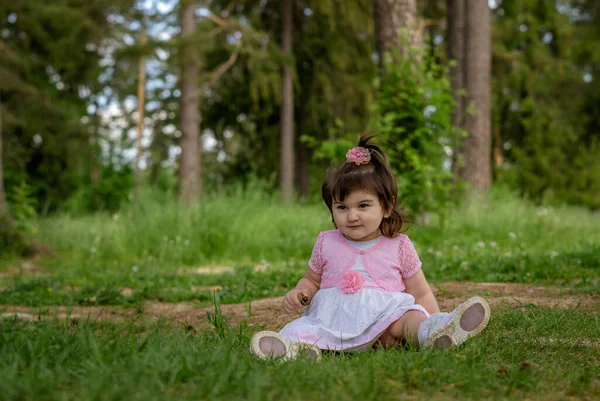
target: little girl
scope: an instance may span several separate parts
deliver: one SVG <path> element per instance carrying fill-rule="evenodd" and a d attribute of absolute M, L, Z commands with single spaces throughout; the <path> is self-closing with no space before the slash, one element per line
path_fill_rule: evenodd
<path fill-rule="evenodd" d="M 424 347 L 447 347 L 461 344 L 484 329 L 490 318 L 490 309 L 486 301 L 478 297 L 471 298 L 450 313 L 440 313 L 437 302 L 423 273 L 418 255 L 410 239 L 401 233 L 406 218 L 397 204 L 397 185 L 383 150 L 370 142 L 372 137 L 363 135 L 357 146 L 346 153 L 347 161 L 328 176 L 322 186 L 322 196 L 330 211 L 336 230 L 320 232 L 305 274 L 296 287 L 285 295 L 282 305 L 286 312 L 293 313 L 308 305 L 304 315 L 286 325 L 280 332 L 264 331 L 255 334 L 250 343 L 250 352 L 262 359 L 277 357 L 288 359 L 302 353 L 319 360 L 322 350 L 349 351 L 366 351 L 375 345 L 388 346 L 409 342 Z"/>

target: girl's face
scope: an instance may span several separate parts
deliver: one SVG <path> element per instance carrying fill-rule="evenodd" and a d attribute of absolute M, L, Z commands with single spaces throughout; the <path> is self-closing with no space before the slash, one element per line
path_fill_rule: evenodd
<path fill-rule="evenodd" d="M 381 235 L 379 227 L 384 217 L 389 217 L 390 213 L 384 211 L 379 200 L 378 196 L 370 192 L 356 190 L 349 193 L 343 201 L 339 200 L 333 202 L 332 207 L 332 213 L 335 224 L 340 231 L 347 239 L 357 241 L 367 241 L 376 238 Z"/>

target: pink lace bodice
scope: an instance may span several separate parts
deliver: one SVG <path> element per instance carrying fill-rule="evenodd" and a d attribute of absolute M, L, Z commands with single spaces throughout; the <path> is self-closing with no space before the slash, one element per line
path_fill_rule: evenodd
<path fill-rule="evenodd" d="M 380 241 L 372 247 L 366 250 L 361 250 L 354 247 L 347 242 L 339 230 L 320 232 L 309 262 L 309 267 L 318 274 L 322 274 L 321 288 L 328 288 L 338 285 L 343 275 L 351 269 L 359 255 L 362 255 L 365 267 L 372 279 L 384 290 L 395 292 L 403 291 L 406 287 L 403 279 L 409 278 L 421 268 L 421 262 L 413 244 L 407 236 L 401 234 L 394 238 L 381 237 Z"/>

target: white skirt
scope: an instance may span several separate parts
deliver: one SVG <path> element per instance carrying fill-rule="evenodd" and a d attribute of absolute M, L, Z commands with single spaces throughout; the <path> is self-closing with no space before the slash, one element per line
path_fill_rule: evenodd
<path fill-rule="evenodd" d="M 315 295 L 304 315 L 288 324 L 278 333 L 293 341 L 314 344 L 325 350 L 350 351 L 367 351 L 385 330 L 408 311 L 413 310 L 421 311 L 429 318 L 428 312 L 420 305 L 416 305 L 414 297 L 409 294 L 401 292 L 388 292 L 383 290 L 371 288 L 364 288 L 353 294 L 344 294 L 338 287 L 321 289 Z"/>

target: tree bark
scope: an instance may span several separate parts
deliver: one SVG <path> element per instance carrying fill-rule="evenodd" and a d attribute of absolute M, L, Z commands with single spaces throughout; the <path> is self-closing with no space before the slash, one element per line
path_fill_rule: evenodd
<path fill-rule="evenodd" d="M 201 159 L 200 134 L 200 118 L 198 84 L 198 59 L 197 50 L 193 42 L 196 29 L 195 8 L 194 1 L 188 0 L 182 0 L 181 7 L 181 35 L 184 43 L 181 49 L 182 62 L 181 83 L 181 131 L 182 135 L 180 140 L 181 154 L 179 173 L 179 197 L 185 203 L 194 203 L 198 201 L 201 189 Z"/>
<path fill-rule="evenodd" d="M 459 93 L 465 90 L 465 0 L 447 0 L 448 42 L 447 50 L 449 59 L 454 61 L 455 64 L 450 71 L 450 76 L 453 93 L 456 104 L 454 112 L 452 116 L 452 122 L 455 127 L 464 128 L 464 116 L 465 100 L 464 96 Z M 453 172 L 460 176 L 464 162 L 462 139 L 454 148 L 453 159 Z"/>
<path fill-rule="evenodd" d="M 294 97 L 292 75 L 292 68 L 290 63 L 284 63 L 282 71 L 282 85 L 281 124 L 280 179 L 280 190 L 281 200 L 285 202 L 291 200 L 293 195 L 294 173 Z M 293 0 L 282 0 L 282 49 L 283 53 L 291 57 L 293 56 L 292 42 L 293 24 Z"/>
<path fill-rule="evenodd" d="M 493 154 L 494 166 L 493 164 L 495 174 L 497 177 L 498 171 L 502 168 L 504 161 L 504 157 L 502 145 L 502 137 L 500 127 L 499 125 L 495 125 L 494 132 L 493 150 Z"/>
<path fill-rule="evenodd" d="M 475 192 L 485 193 L 491 185 L 491 129 L 490 96 L 491 54 L 490 13 L 488 2 L 480 0 L 466 0 L 466 54 L 465 65 L 467 100 L 466 98 L 464 121 L 468 136 L 465 140 L 464 147 L 464 170 L 461 176 Z"/>
<path fill-rule="evenodd" d="M 0 102 L 0 216 L 4 215 L 9 216 L 8 204 L 7 204 L 5 191 L 4 187 L 3 172 L 3 155 L 2 132 L 2 110 L 1 108 L 2 106 Z"/>
<path fill-rule="evenodd" d="M 90 137 L 89 141 L 90 145 L 90 179 L 94 209 L 100 206 L 100 199 L 98 191 L 98 186 L 101 176 L 100 165 L 100 147 L 99 143 L 101 120 L 101 116 L 100 107 L 96 98 L 95 97 L 92 104 L 95 106 L 95 112 L 93 118 L 93 126 L 90 132 Z"/>
<path fill-rule="evenodd" d="M 299 196 L 303 199 L 307 199 L 309 196 L 309 183 L 310 185 L 309 169 L 310 153 L 308 148 L 303 142 L 299 142 L 298 146 L 297 159 L 297 183 Z M 299 126 L 305 126 L 304 121 L 299 121 Z"/>
<path fill-rule="evenodd" d="M 417 4 L 416 0 L 373 0 L 373 9 L 375 24 L 376 47 L 379 57 L 379 66 L 382 67 L 383 63 L 384 54 L 395 49 L 399 49 L 402 56 L 406 57 L 408 54 L 408 48 L 400 43 L 400 29 L 405 29 L 408 36 L 409 46 L 419 46 L 422 40 L 421 35 L 421 31 L 418 26 L 417 9 Z"/>
<path fill-rule="evenodd" d="M 221 152 L 225 152 L 225 137 L 224 133 L 225 129 L 225 119 L 219 119 L 214 131 L 217 144 L 216 147 L 216 155 L 217 153 L 215 170 L 216 178 L 216 193 L 219 197 L 222 193 L 222 189 L 224 178 L 223 179 L 224 173 L 224 168 L 222 165 L 223 163 L 219 162 L 219 156 Z"/>
<path fill-rule="evenodd" d="M 307 122 L 308 118 L 308 106 L 313 88 L 314 76 L 314 65 L 312 60 L 303 60 L 296 60 L 296 69 L 298 76 L 300 93 L 295 95 L 299 97 L 299 100 L 296 104 L 296 118 L 297 124 L 296 129 L 297 133 L 296 138 L 295 180 L 297 192 L 301 200 L 308 200 L 310 193 L 310 171 L 309 167 L 311 151 L 301 140 L 301 136 L 306 133 Z M 299 7 L 294 10 L 294 18 L 293 22 L 295 39 L 298 43 L 302 43 L 305 39 L 304 14 L 303 9 Z"/>
<path fill-rule="evenodd" d="M 142 183 L 142 171 L 140 165 L 143 151 L 142 142 L 145 112 L 145 82 L 146 78 L 145 67 L 145 55 L 143 54 L 139 58 L 138 73 L 138 115 L 137 128 L 136 149 L 135 172 L 136 195 L 139 199 L 140 194 L 140 190 Z M 147 41 L 146 32 L 143 30 L 140 39 L 140 45 L 144 46 Z"/>

